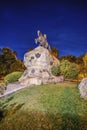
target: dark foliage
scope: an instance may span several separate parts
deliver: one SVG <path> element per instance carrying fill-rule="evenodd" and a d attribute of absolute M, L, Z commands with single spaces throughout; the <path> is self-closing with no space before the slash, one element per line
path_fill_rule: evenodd
<path fill-rule="evenodd" d="M 22 61 L 17 59 L 16 54 L 17 56 L 17 52 L 13 51 L 9 48 L 1 48 L 0 51 L 1 52 L 0 55 L 0 75 L 6 75 L 10 73 L 11 72 L 17 71 L 21 71 L 22 69 L 22 72 L 25 68 L 25 67 Z"/>

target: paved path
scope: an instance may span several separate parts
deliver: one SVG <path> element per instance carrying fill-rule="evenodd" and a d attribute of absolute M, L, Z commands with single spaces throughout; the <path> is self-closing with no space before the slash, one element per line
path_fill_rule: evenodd
<path fill-rule="evenodd" d="M 11 83 L 6 87 L 8 88 L 4 91 L 4 95 L 0 95 L 0 98 L 2 98 L 11 94 L 22 89 L 26 88 L 26 86 L 22 85 L 21 85 L 17 82 L 13 83 Z"/>

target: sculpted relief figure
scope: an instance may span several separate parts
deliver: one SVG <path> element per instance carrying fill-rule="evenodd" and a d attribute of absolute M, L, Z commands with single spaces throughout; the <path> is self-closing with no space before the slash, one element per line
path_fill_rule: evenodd
<path fill-rule="evenodd" d="M 36 45 L 39 41 L 40 44 L 38 45 L 42 46 L 50 51 L 51 51 L 50 45 L 49 45 L 47 41 L 47 37 L 46 34 L 42 35 L 42 33 L 38 30 L 37 32 L 38 38 L 36 39 L 35 40 Z"/>

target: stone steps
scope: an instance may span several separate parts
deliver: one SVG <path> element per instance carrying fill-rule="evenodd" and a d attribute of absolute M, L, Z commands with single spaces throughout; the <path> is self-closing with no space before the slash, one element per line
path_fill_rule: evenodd
<path fill-rule="evenodd" d="M 11 95 L 11 94 L 16 92 L 27 87 L 28 86 L 21 85 L 17 82 L 13 83 L 11 83 L 8 85 L 6 90 L 5 90 L 3 95 L 0 95 L 0 98 L 7 97 L 5 96 Z"/>

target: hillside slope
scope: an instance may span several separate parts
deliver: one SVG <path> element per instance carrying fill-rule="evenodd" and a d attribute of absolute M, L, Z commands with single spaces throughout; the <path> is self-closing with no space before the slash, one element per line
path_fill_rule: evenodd
<path fill-rule="evenodd" d="M 87 103 L 85 100 L 81 99 L 77 88 L 77 85 L 74 83 L 64 82 L 66 83 L 53 84 L 38 86 L 24 89 L 26 90 L 21 90 L 21 91 L 14 94 L 13 94 L 7 98 L 0 100 L 0 130 L 19 130 L 21 127 L 21 130 L 87 130 Z"/>

